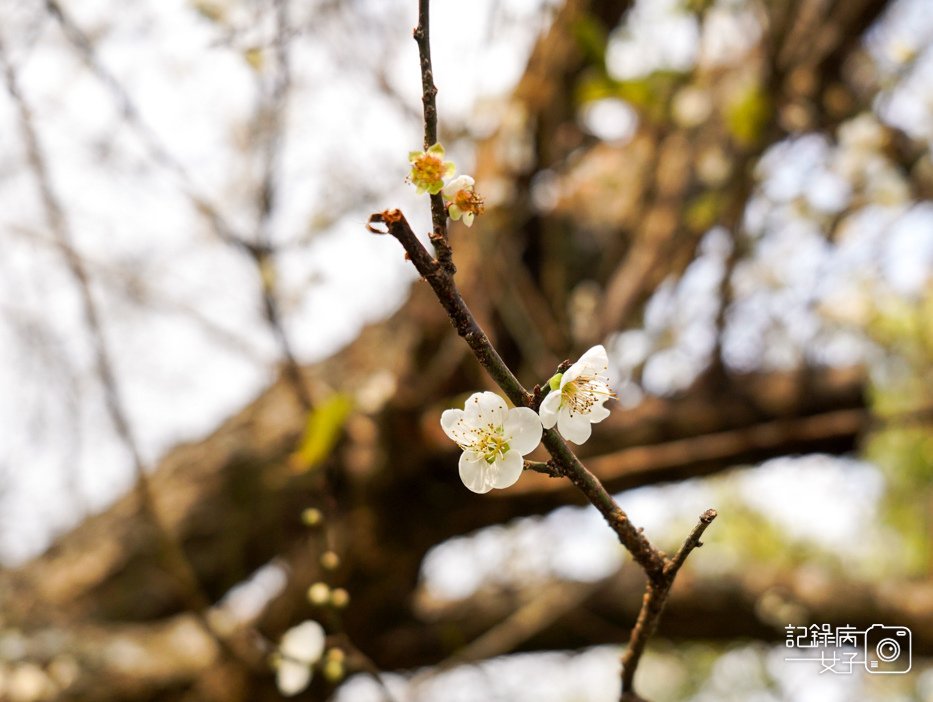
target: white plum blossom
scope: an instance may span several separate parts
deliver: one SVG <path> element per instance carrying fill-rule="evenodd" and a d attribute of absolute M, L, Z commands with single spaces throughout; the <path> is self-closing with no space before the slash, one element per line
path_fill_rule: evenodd
<path fill-rule="evenodd" d="M 441 424 L 445 433 L 464 450 L 459 461 L 459 475 L 465 486 L 474 492 L 482 494 L 494 488 L 506 488 L 514 484 L 521 475 L 524 463 L 523 456 L 536 448 L 542 436 L 541 420 L 533 410 L 523 407 L 509 409 L 503 399 L 494 393 L 486 391 L 475 393 L 468 398 L 463 410 L 453 409 L 444 411 L 441 417 Z"/>
<path fill-rule="evenodd" d="M 308 620 L 284 632 L 279 648 L 280 657 L 277 665 L 276 680 L 279 691 L 285 696 L 293 696 L 304 690 L 312 679 L 312 666 L 321 659 L 325 646 L 325 633 L 319 622 Z"/>
<path fill-rule="evenodd" d="M 556 375 L 550 380 L 551 391 L 542 401 L 539 411 L 542 424 L 547 429 L 553 428 L 556 424 L 561 435 L 569 441 L 579 445 L 589 439 L 592 431 L 591 424 L 600 422 L 610 414 L 602 404 L 614 396 L 608 385 L 608 357 L 605 348 L 600 344 L 589 349 L 563 375 Z"/>
<path fill-rule="evenodd" d="M 474 188 L 474 179 L 467 175 L 461 175 L 448 182 L 441 191 L 444 199 L 448 204 L 448 214 L 452 220 L 456 221 L 462 218 L 463 223 L 468 227 L 472 225 L 475 215 L 483 214 L 485 210 L 483 199 L 476 194 Z"/>

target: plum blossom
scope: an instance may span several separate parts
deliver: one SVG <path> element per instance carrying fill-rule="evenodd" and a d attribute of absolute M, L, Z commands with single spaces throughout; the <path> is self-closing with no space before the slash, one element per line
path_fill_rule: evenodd
<path fill-rule="evenodd" d="M 321 659 L 325 646 L 325 633 L 319 622 L 308 620 L 284 632 L 279 648 L 280 658 L 277 665 L 276 680 L 279 690 L 283 696 L 293 696 L 304 690 L 312 679 L 312 666 Z"/>
<path fill-rule="evenodd" d="M 432 195 L 439 193 L 444 186 L 444 179 L 452 176 L 456 169 L 454 162 L 444 161 L 445 149 L 440 143 L 435 143 L 425 151 L 413 151 L 409 153 L 409 160 L 412 165 L 408 180 L 416 187 L 419 194 L 426 192 Z"/>
<path fill-rule="evenodd" d="M 475 393 L 468 398 L 463 410 L 452 409 L 444 411 L 441 417 L 441 425 L 446 435 L 459 445 L 463 451 L 459 461 L 459 475 L 465 486 L 472 491 L 480 494 L 488 492 L 493 488 L 507 488 L 517 481 L 523 470 L 523 456 L 533 450 L 539 444 L 542 434 L 541 420 L 533 410 L 523 407 L 509 409 L 503 399 L 494 393 L 486 391 Z"/>
<path fill-rule="evenodd" d="M 448 206 L 448 214 L 452 220 L 456 221 L 462 218 L 463 223 L 468 227 L 472 225 L 475 215 L 483 214 L 485 210 L 483 199 L 474 192 L 474 179 L 467 175 L 461 175 L 449 182 L 442 190 L 443 197 Z"/>
<path fill-rule="evenodd" d="M 592 429 L 591 424 L 600 422 L 610 414 L 602 404 L 614 396 L 608 385 L 608 357 L 605 348 L 600 344 L 589 349 L 565 373 L 556 375 L 550 381 L 551 392 L 542 401 L 539 411 L 542 424 L 547 429 L 553 428 L 556 424 L 561 435 L 569 441 L 579 445 L 589 439 Z"/>

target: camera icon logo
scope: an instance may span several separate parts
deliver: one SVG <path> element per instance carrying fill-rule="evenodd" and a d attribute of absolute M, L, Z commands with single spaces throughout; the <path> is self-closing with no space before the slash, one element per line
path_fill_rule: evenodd
<path fill-rule="evenodd" d="M 875 624 L 865 630 L 865 666 L 868 673 L 875 674 L 904 674 L 911 670 L 912 661 L 911 646 L 911 631 L 905 627 Z"/>

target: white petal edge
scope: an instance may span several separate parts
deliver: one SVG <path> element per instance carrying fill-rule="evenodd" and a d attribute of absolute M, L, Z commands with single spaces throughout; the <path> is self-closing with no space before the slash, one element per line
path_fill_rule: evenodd
<path fill-rule="evenodd" d="M 569 367 L 562 375 L 560 385 L 561 391 L 565 386 L 566 384 L 573 381 L 586 370 L 586 365 L 578 361 Z"/>
<path fill-rule="evenodd" d="M 464 418 L 465 414 L 463 410 L 457 409 L 448 409 L 442 413 L 440 422 L 443 430 L 448 437 L 453 441 L 459 444 L 468 442 L 460 440 L 465 438 L 461 422 Z"/>
<path fill-rule="evenodd" d="M 550 429 L 554 427 L 558 420 L 558 415 L 561 402 L 561 392 L 552 390 L 544 399 L 541 403 L 539 410 L 539 414 L 542 425 L 546 429 Z"/>
<path fill-rule="evenodd" d="M 542 434 L 542 419 L 530 408 L 522 407 L 510 410 L 504 426 L 504 436 L 511 449 L 518 452 L 522 456 L 534 450 L 540 442 Z"/>
<path fill-rule="evenodd" d="M 460 175 L 449 182 L 443 189 L 443 194 L 449 199 L 453 199 L 460 190 L 465 189 L 472 189 L 475 185 L 475 181 L 471 176 L 465 175 Z"/>
<path fill-rule="evenodd" d="M 524 462 L 520 453 L 515 450 L 509 450 L 495 465 L 496 470 L 493 473 L 493 487 L 500 489 L 508 488 L 516 483 L 522 474 L 523 470 Z"/>
<path fill-rule="evenodd" d="M 286 659 L 282 659 L 279 663 L 276 673 L 276 681 L 278 689 L 283 696 L 290 697 L 296 695 L 304 690 L 309 684 L 312 677 L 312 673 L 310 667 L 306 664 Z"/>
<path fill-rule="evenodd" d="M 607 418 L 610 414 L 610 410 L 601 404 L 598 404 L 593 407 L 587 417 L 591 423 L 598 423 Z"/>
<path fill-rule="evenodd" d="M 596 345 L 587 350 L 579 359 L 578 363 L 584 364 L 603 372 L 608 368 L 608 355 L 603 345 Z"/>
<path fill-rule="evenodd" d="M 592 431 L 591 424 L 587 416 L 576 413 L 572 413 L 566 409 L 558 414 L 558 429 L 562 436 L 569 441 L 575 444 L 580 445 L 584 443 L 590 438 Z"/>
<path fill-rule="evenodd" d="M 478 494 L 483 494 L 489 492 L 493 486 L 489 478 L 489 466 L 484 459 L 477 457 L 473 452 L 465 453 L 460 456 L 459 465 L 459 474 L 462 481 L 468 489 Z"/>

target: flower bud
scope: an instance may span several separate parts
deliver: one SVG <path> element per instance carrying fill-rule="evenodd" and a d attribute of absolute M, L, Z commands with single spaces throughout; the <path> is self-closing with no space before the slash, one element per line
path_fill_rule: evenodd
<path fill-rule="evenodd" d="M 312 527 L 320 525 L 323 521 L 323 514 L 318 508 L 308 508 L 302 511 L 301 518 L 303 523 L 307 526 Z"/>
<path fill-rule="evenodd" d="M 330 602 L 332 606 L 338 609 L 344 608 L 349 604 L 350 598 L 349 594 L 344 588 L 335 588 L 330 594 Z"/>

